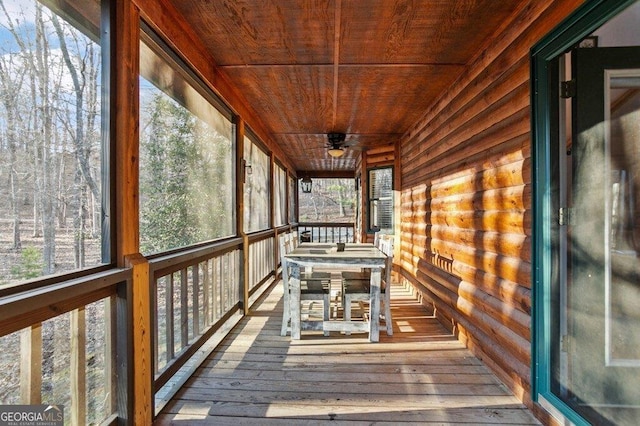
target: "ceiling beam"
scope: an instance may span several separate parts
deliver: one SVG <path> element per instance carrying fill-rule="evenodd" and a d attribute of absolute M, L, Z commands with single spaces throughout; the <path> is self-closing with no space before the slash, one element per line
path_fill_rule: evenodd
<path fill-rule="evenodd" d="M 329 170 L 296 170 L 296 177 L 301 178 L 307 176 L 311 178 L 355 178 L 355 171 L 351 170 L 337 170 L 333 171 Z"/>

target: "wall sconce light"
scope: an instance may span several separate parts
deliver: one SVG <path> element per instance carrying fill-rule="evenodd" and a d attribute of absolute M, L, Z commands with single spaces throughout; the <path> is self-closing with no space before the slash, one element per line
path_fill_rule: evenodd
<path fill-rule="evenodd" d="M 244 184 L 247 180 L 247 176 L 252 174 L 252 167 L 249 163 L 248 165 L 245 159 L 242 159 L 243 170 L 244 172 L 242 176 L 242 181 Z"/>
<path fill-rule="evenodd" d="M 301 180 L 301 188 L 303 193 L 311 193 L 312 187 L 312 181 L 310 177 L 306 176 Z"/>

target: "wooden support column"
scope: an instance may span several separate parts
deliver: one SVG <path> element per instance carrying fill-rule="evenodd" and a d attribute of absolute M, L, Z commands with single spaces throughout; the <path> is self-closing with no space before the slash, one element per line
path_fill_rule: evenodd
<path fill-rule="evenodd" d="M 112 120 L 111 124 L 112 140 L 115 145 L 115 157 L 112 163 L 112 171 L 115 175 L 115 191 L 113 209 L 115 220 L 113 236 L 116 240 L 116 261 L 118 266 L 132 268 L 133 276 L 131 298 L 128 302 L 131 312 L 133 321 L 126 333 L 132 333 L 133 351 L 132 358 L 128 357 L 126 361 L 133 364 L 133 386 L 128 388 L 134 390 L 128 397 L 132 399 L 127 405 L 133 409 L 128 421 L 138 425 L 152 424 L 154 408 L 153 401 L 153 353 L 151 345 L 151 324 L 149 266 L 147 261 L 139 252 L 139 73 L 140 11 L 132 0 L 120 0 L 113 3 L 112 27 L 110 56 L 111 60 L 111 83 L 114 90 L 110 95 Z"/>
<path fill-rule="evenodd" d="M 400 143 L 398 140 L 394 145 L 393 156 L 394 154 L 393 173 L 393 198 L 394 206 L 393 210 L 394 224 L 393 228 L 394 240 L 394 259 L 399 259 L 401 246 L 400 236 L 401 232 L 401 197 L 402 181 L 400 151 Z"/>
<path fill-rule="evenodd" d="M 127 266 L 133 269 L 133 321 L 131 325 L 133 329 L 133 390 L 134 424 L 151 424 L 154 411 L 153 362 L 153 353 L 151 345 L 151 337 L 152 329 L 150 325 L 151 321 L 150 305 L 149 266 L 148 261 L 142 256 L 138 254 L 126 257 Z"/>
<path fill-rule="evenodd" d="M 368 180 L 367 157 L 367 152 L 363 150 L 362 154 L 361 167 L 361 201 L 360 206 L 361 210 L 360 221 L 361 228 L 360 242 L 364 243 L 368 242 L 367 236 L 368 224 L 368 219 L 369 213 L 367 204 L 368 198 Z"/>
<path fill-rule="evenodd" d="M 242 249 L 240 278 L 241 298 L 245 316 L 249 313 L 249 241 L 244 228 L 244 187 L 246 179 L 244 152 L 245 126 L 244 120 L 237 115 L 235 119 L 236 129 L 236 223 L 237 233 L 243 239 Z"/>
<path fill-rule="evenodd" d="M 270 227 L 274 232 L 274 237 L 272 255 L 273 253 L 274 276 L 277 280 L 277 267 L 279 259 L 278 246 L 278 233 L 276 229 L 276 225 L 275 214 L 276 210 L 275 199 L 275 194 L 278 189 L 276 186 L 275 174 L 276 168 L 276 157 L 272 150 L 270 157 L 270 182 L 271 180 L 270 189 Z"/>

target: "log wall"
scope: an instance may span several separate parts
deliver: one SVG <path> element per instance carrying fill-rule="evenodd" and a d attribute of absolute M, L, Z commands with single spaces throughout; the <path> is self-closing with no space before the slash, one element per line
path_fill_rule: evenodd
<path fill-rule="evenodd" d="M 525 3 L 496 33 L 492 41 L 484 46 L 460 78 L 427 111 L 421 120 L 401 138 L 400 146 L 401 188 L 400 252 L 397 264 L 400 275 L 425 295 L 425 300 L 433 304 L 440 320 L 447 325 L 526 403 L 530 406 L 531 324 L 531 244 L 532 229 L 531 206 L 531 163 L 529 49 L 582 2 L 577 0 L 545 1 Z"/>

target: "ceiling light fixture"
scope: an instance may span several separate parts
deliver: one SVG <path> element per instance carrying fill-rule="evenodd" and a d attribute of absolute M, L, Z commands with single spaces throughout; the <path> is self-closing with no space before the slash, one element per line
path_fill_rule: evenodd
<path fill-rule="evenodd" d="M 340 147 L 332 147 L 327 151 L 330 156 L 334 158 L 338 158 L 342 156 L 344 153 L 344 149 Z"/>
<path fill-rule="evenodd" d="M 327 147 L 329 148 L 327 152 L 330 156 L 334 158 L 338 158 L 344 155 L 345 150 L 343 145 L 346 137 L 345 133 L 327 133 L 328 143 Z"/>
<path fill-rule="evenodd" d="M 312 189 L 312 181 L 310 177 L 306 176 L 302 178 L 301 183 L 301 188 L 303 193 L 311 193 Z"/>

